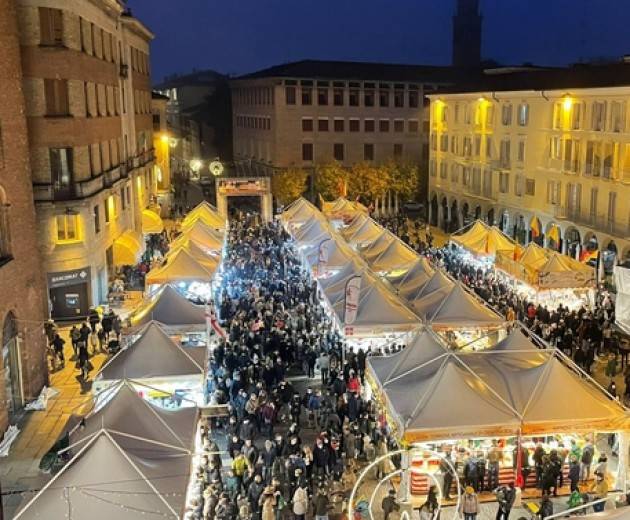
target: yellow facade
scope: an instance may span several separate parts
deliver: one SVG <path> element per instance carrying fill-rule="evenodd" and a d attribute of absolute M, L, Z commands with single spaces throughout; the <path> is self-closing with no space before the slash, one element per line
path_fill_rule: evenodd
<path fill-rule="evenodd" d="M 452 232 L 475 218 L 481 218 L 502 228 L 506 233 L 524 243 L 536 238 L 545 245 L 573 254 L 579 242 L 581 248 L 615 249 L 624 257 L 630 254 L 630 178 L 630 122 L 627 115 L 630 86 L 544 91 L 475 92 L 431 95 L 429 183 L 429 212 L 432 223 Z"/>

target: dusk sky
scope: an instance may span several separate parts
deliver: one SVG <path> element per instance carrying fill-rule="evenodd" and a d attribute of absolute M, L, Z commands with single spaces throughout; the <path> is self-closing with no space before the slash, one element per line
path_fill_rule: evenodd
<path fill-rule="evenodd" d="M 157 34 L 152 46 L 152 75 L 155 83 L 168 74 L 189 72 L 193 69 L 213 69 L 224 73 L 238 75 L 276 64 L 308 58 L 426 64 L 449 64 L 451 56 L 451 18 L 456 0 L 127 0 L 133 13 Z M 627 22 L 630 17 L 630 2 L 623 0 L 480 0 L 484 18 L 482 52 L 483 58 L 492 58 L 502 63 L 519 64 L 527 61 L 544 65 L 560 65 L 592 57 L 618 57 L 630 52 Z"/>

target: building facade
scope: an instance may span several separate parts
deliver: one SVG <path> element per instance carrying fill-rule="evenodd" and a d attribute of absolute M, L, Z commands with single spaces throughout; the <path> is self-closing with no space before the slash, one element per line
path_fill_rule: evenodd
<path fill-rule="evenodd" d="M 43 331 L 43 323 L 47 317 L 46 294 L 38 247 L 29 155 L 28 132 L 22 83 L 22 70 L 15 0 L 0 0 L 0 46 L 3 50 L 0 54 L 0 88 L 3 94 L 0 98 L 0 294 L 0 346 L 2 350 L 2 364 L 0 368 L 0 434 L 16 419 L 25 402 L 36 398 L 47 379 L 46 343 Z"/>
<path fill-rule="evenodd" d="M 173 137 L 169 131 L 167 119 L 167 105 L 169 98 L 157 92 L 152 92 L 152 100 L 151 104 L 152 112 L 153 136 L 153 147 L 155 151 L 155 165 L 158 202 L 163 209 L 164 214 L 167 214 L 171 201 L 171 169 L 170 150 L 175 144 Z"/>
<path fill-rule="evenodd" d="M 90 305 L 96 305 L 107 300 L 109 279 L 119 262 L 117 247 L 142 247 L 141 213 L 151 201 L 156 189 L 152 127 L 149 46 L 153 34 L 126 11 L 123 3 L 117 0 L 80 1 L 18 0 L 18 16 L 26 109 L 28 120 L 33 187 L 37 213 L 38 238 L 48 284 L 50 312 L 54 318 L 75 318 L 86 315 Z"/>
<path fill-rule="evenodd" d="M 540 244 L 572 255 L 597 250 L 615 251 L 622 259 L 630 256 L 630 120 L 628 113 L 630 102 L 630 64 L 591 66 L 555 71 L 514 74 L 512 78 L 491 78 L 485 88 L 431 95 L 431 121 L 429 179 L 429 202 L 431 223 L 453 231 L 479 217 L 497 226 L 523 244 L 533 239 Z M 527 90 L 517 89 L 517 85 L 528 86 Z"/>
<path fill-rule="evenodd" d="M 422 141 L 425 131 L 423 101 L 426 91 L 451 82 L 456 71 L 447 68 L 347 62 L 330 62 L 306 60 L 270 68 L 231 81 L 235 166 L 240 173 L 250 175 L 271 175 L 274 171 L 294 167 L 312 169 L 318 164 L 336 161 L 345 166 L 364 161 L 382 163 L 392 159 L 417 163 L 423 171 Z"/>

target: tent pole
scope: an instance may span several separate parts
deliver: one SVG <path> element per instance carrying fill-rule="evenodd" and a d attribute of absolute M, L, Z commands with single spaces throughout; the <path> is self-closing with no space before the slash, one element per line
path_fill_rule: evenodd
<path fill-rule="evenodd" d="M 519 429 L 517 439 L 517 453 L 515 471 L 515 478 L 516 486 L 522 489 L 525 482 L 523 477 L 522 470 L 523 465 L 522 454 L 522 435 L 520 427 Z"/>

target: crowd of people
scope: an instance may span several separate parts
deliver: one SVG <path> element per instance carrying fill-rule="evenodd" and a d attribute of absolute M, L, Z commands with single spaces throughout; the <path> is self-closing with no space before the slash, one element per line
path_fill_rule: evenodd
<path fill-rule="evenodd" d="M 212 418 L 205 431 L 205 445 L 207 452 L 197 470 L 197 497 L 186 519 L 249 520 L 275 520 L 292 517 L 302 520 L 307 515 L 323 520 L 336 508 L 340 511 L 343 498 L 356 481 L 357 468 L 396 447 L 372 402 L 361 398 L 367 353 L 346 348 L 318 301 L 317 287 L 300 263 L 283 230 L 278 224 L 260 224 L 249 218 L 232 222 L 226 246 L 222 287 L 217 306 L 220 319 L 226 330 L 226 337 L 213 349 L 207 386 L 211 405 L 227 405 L 227 417 Z M 388 469 L 385 463 L 377 465 L 375 472 L 382 475 Z"/>

